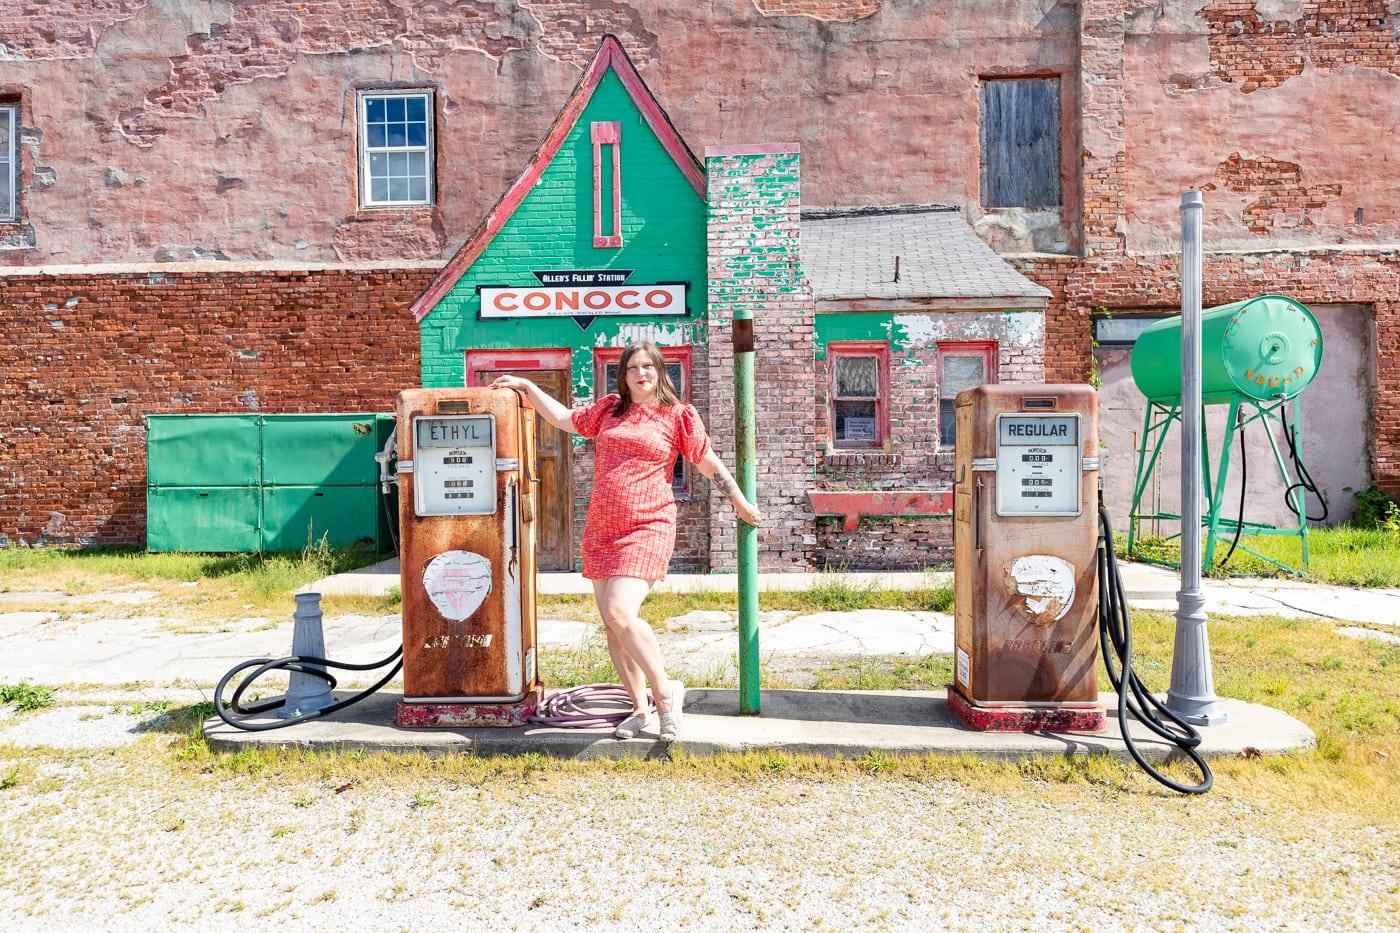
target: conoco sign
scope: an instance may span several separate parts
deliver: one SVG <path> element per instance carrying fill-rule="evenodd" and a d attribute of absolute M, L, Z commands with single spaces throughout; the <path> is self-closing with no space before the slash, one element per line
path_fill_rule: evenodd
<path fill-rule="evenodd" d="M 556 286 L 536 285 L 517 287 L 477 286 L 480 299 L 480 317 L 486 319 L 533 317 L 660 316 L 684 316 L 688 314 L 686 302 L 687 283 L 656 283 L 619 285 L 585 284 Z"/>
<path fill-rule="evenodd" d="M 585 284 L 581 286 L 527 286 L 518 287 L 480 286 L 476 290 L 482 297 L 482 318 L 557 318 L 602 317 L 609 315 L 631 315 L 648 318 L 686 315 L 686 282 L 663 282 L 655 284 L 625 284 L 621 286 L 606 286 L 602 284 Z"/>

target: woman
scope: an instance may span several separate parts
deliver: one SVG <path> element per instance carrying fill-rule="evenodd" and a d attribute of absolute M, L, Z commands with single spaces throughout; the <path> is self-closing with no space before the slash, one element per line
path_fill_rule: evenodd
<path fill-rule="evenodd" d="M 712 448 L 699 415 L 692 405 L 679 402 L 659 349 L 648 340 L 628 345 L 619 361 L 618 391 L 586 407 L 570 410 L 524 377 L 498 376 L 491 387 L 522 391 L 546 422 L 564 431 L 596 438 L 595 476 L 583 537 L 583 575 L 592 581 L 598 609 L 604 623 L 610 657 L 633 706 L 630 715 L 613 731 L 616 738 L 633 738 L 649 718 L 645 687 L 648 682 L 660 720 L 660 739 L 669 742 L 678 736 L 685 687 L 667 677 L 657 641 L 651 627 L 638 616 L 644 598 L 655 583 L 664 578 L 674 546 L 676 507 L 670 485 L 675 457 L 682 454 L 727 496 L 741 519 L 756 526 L 762 519 L 759 510 L 749 502 Z"/>

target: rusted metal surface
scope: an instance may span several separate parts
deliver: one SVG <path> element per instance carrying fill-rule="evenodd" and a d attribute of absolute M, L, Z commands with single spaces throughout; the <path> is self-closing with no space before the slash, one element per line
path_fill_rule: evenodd
<path fill-rule="evenodd" d="M 955 582 L 955 688 L 972 706 L 1085 707 L 1097 705 L 1097 397 L 1090 386 L 1013 386 L 986 385 L 958 395 L 954 501 Z M 1078 448 L 1067 452 L 1073 472 L 1061 462 L 1056 472 L 1015 477 L 1033 490 L 1040 484 L 1072 484 L 1078 495 L 1079 514 L 999 514 L 997 479 L 1010 471 L 996 469 L 999 414 L 1057 417 L 1078 413 Z M 1029 456 L 1037 460 L 1047 448 L 1029 447 Z"/>
<path fill-rule="evenodd" d="M 437 707 L 453 702 L 518 706 L 539 687 L 536 668 L 534 474 L 534 417 L 514 392 L 482 388 L 405 390 L 397 399 L 405 703 L 410 710 L 433 709 L 434 713 L 400 712 L 401 725 L 430 725 L 448 715 Z M 485 415 L 494 418 L 495 445 L 488 474 L 495 490 L 492 514 L 418 515 L 418 482 L 429 481 L 416 470 L 414 422 L 421 417 Z"/>
<path fill-rule="evenodd" d="M 950 710 L 969 728 L 979 731 L 1020 732 L 1079 732 L 1098 733 L 1106 730 L 1106 715 L 1102 708 L 1087 708 L 1067 706 L 1043 707 L 1009 706 L 986 707 L 973 705 L 954 688 L 950 687 L 947 692 Z"/>
<path fill-rule="evenodd" d="M 417 728 L 492 727 L 519 727 L 527 724 L 529 717 L 535 713 L 542 701 L 543 689 L 537 685 L 518 701 L 509 703 L 444 703 L 401 701 L 396 706 L 396 724 L 401 727 Z"/>

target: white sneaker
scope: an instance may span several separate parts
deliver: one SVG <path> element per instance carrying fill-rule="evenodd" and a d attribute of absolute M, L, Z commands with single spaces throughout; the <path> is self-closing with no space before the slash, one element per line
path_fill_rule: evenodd
<path fill-rule="evenodd" d="M 634 738 L 645 724 L 648 717 L 646 714 L 638 714 L 634 713 L 618 724 L 613 733 L 615 738 L 624 740 Z"/>
<path fill-rule="evenodd" d="M 670 712 L 660 714 L 660 724 L 659 739 L 663 742 L 673 742 L 678 739 L 682 718 L 685 693 L 685 685 L 677 681 L 672 681 L 672 700 Z"/>

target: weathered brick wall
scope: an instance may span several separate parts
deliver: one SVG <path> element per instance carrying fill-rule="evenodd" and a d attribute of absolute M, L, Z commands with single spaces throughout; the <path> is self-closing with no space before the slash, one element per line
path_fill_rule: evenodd
<path fill-rule="evenodd" d="M 819 517 L 815 525 L 817 540 L 815 562 L 817 568 L 837 571 L 866 570 L 908 571 L 950 566 L 953 559 L 952 516 L 920 517 L 864 516 L 854 531 L 845 531 L 842 517 Z"/>
<path fill-rule="evenodd" d="M 953 449 L 940 447 L 938 361 L 939 343 L 995 343 L 994 380 L 1003 383 L 1039 383 L 1044 381 L 1044 329 L 1040 312 L 931 313 L 898 315 L 894 334 L 909 334 L 910 321 L 918 317 L 920 336 L 892 342 L 889 372 L 890 437 L 889 450 L 840 449 L 833 445 L 830 406 L 830 378 L 826 360 L 817 360 L 813 389 L 817 404 L 816 428 L 818 485 L 824 489 L 946 489 L 952 479 Z"/>
<path fill-rule="evenodd" d="M 1310 67 L 1329 70 L 1351 67 L 1369 67 L 1400 74 L 1400 37 L 1394 4 L 1383 0 L 1324 0 L 1272 6 L 1273 13 L 1264 13 L 1258 0 L 1212 0 L 1198 13 L 1210 26 L 1210 63 L 1220 80 L 1240 84 L 1243 92 L 1276 87 Z"/>
<path fill-rule="evenodd" d="M 1266 157 L 1253 159 L 1243 158 L 1237 152 L 1231 154 L 1215 171 L 1219 184 L 1209 182 L 1200 188 L 1205 193 L 1220 187 L 1232 192 L 1244 193 L 1253 198 L 1242 210 L 1242 223 L 1252 234 L 1264 236 L 1276 229 L 1313 226 L 1312 217 L 1341 195 L 1342 187 L 1340 183 L 1305 185 L 1302 180 L 1302 170 L 1299 164 Z"/>
<path fill-rule="evenodd" d="M 718 455 L 733 469 L 735 465 L 733 423 L 734 397 L 732 323 L 736 307 L 752 310 L 755 356 L 758 505 L 766 516 L 760 535 L 760 566 L 764 571 L 809 568 L 814 546 L 811 511 L 805 495 L 813 480 L 815 443 L 812 410 L 814 305 L 808 284 L 801 277 L 799 254 L 800 177 L 797 145 L 707 148 L 706 156 L 709 187 L 709 330 L 710 428 Z M 735 518 L 731 505 L 711 500 L 711 569 L 737 569 Z"/>
<path fill-rule="evenodd" d="M 1261 294 L 1282 294 L 1306 304 L 1359 304 L 1370 308 L 1374 318 L 1376 385 L 1357 389 L 1372 392 L 1371 423 L 1356 428 L 1370 438 L 1371 466 L 1374 483 L 1392 494 L 1400 493 L 1400 250 L 1389 248 L 1318 251 L 1314 252 L 1204 255 L 1202 274 L 1202 304 L 1206 308 Z M 1165 255 L 1082 262 L 1064 259 L 1020 259 L 1015 264 L 1023 273 L 1056 293 L 1048 323 L 1046 381 L 1085 382 L 1092 363 L 1091 314 L 1122 309 L 1160 308 L 1165 314 L 1180 311 L 1180 257 Z"/>
<path fill-rule="evenodd" d="M 0 306 L 6 310 L 6 336 L 0 354 L 0 484 L 0 544 L 77 543 L 103 545 L 142 545 L 145 537 L 145 416 L 155 414 L 338 412 L 392 411 L 395 392 L 418 383 L 417 329 L 406 307 L 430 280 L 429 271 L 327 270 L 262 272 L 151 271 L 114 274 L 0 275 Z"/>

